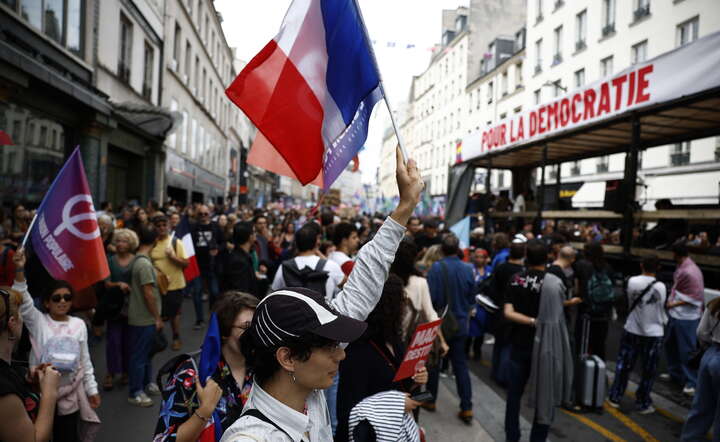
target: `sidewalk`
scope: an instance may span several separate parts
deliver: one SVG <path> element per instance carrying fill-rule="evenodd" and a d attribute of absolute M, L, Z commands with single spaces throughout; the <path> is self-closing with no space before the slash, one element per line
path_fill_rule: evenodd
<path fill-rule="evenodd" d="M 420 426 L 424 428 L 428 442 L 443 441 L 482 442 L 495 440 L 490 435 L 481 425 L 477 415 L 471 426 L 465 425 L 456 417 L 458 400 L 454 390 L 454 385 L 450 386 L 453 390 L 449 390 L 447 385 L 441 381 L 438 391 L 438 397 L 436 403 L 437 411 L 432 413 L 424 410 L 420 411 Z"/>

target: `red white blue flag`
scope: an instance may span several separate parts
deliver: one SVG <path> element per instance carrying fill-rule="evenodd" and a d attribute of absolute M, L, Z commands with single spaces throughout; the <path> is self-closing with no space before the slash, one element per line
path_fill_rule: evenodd
<path fill-rule="evenodd" d="M 108 264 L 96 217 L 92 199 L 78 146 L 73 152 L 53 182 L 39 207 L 31 229 L 29 233 L 33 248 L 43 265 L 54 279 L 68 281 L 76 290 L 85 288 L 96 282 L 106 278 L 109 274 Z"/>
<path fill-rule="evenodd" d="M 186 256 L 189 262 L 189 264 L 183 271 L 186 282 L 190 282 L 197 277 L 200 276 L 199 265 L 198 265 L 191 233 L 191 227 L 188 219 L 185 214 L 177 226 L 174 233 L 175 237 L 182 241 Z"/>
<path fill-rule="evenodd" d="M 259 130 L 257 137 L 248 157 L 249 163 L 283 175 L 295 178 L 304 184 L 313 183 L 328 188 L 357 154 L 367 138 L 370 115 L 375 105 L 383 96 L 379 73 L 356 0 L 293 0 L 278 34 L 249 63 L 226 90 L 227 96 L 243 111 Z"/>

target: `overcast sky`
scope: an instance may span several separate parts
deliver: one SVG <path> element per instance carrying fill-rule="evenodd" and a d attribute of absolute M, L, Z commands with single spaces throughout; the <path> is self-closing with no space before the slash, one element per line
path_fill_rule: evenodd
<path fill-rule="evenodd" d="M 407 99 L 411 77 L 425 71 L 431 54 L 429 48 L 440 41 L 441 11 L 445 9 L 453 9 L 461 5 L 467 5 L 468 0 L 359 0 L 370 37 L 376 42 L 374 46 L 387 94 L 393 107 Z M 215 6 L 224 18 L 223 26 L 229 45 L 236 48 L 239 59 L 248 61 L 276 34 L 291 0 L 215 0 Z M 381 102 L 376 105 L 365 150 L 361 155 L 361 167 L 364 182 L 374 182 L 383 132 L 390 122 L 385 104 Z"/>

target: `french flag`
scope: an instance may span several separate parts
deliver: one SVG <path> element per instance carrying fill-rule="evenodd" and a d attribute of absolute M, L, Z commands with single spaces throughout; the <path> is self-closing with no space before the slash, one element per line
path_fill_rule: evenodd
<path fill-rule="evenodd" d="M 380 76 L 356 0 L 294 0 L 285 17 L 279 32 L 249 63 L 226 90 L 226 94 L 247 116 L 259 130 L 248 157 L 248 163 L 279 174 L 295 178 L 303 184 L 313 183 L 327 189 L 357 154 L 367 138 L 370 115 L 376 103 L 384 98 Z"/>
<path fill-rule="evenodd" d="M 191 233 L 191 228 L 187 215 L 181 217 L 181 220 L 175 230 L 175 236 L 181 240 L 183 244 L 189 264 L 183 271 L 186 282 L 188 282 L 201 275 L 195 254 L 194 246 Z"/>

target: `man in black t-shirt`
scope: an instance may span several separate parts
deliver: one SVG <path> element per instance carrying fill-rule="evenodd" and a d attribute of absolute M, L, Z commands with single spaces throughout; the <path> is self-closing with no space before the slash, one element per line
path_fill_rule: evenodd
<path fill-rule="evenodd" d="M 547 248 L 541 240 L 531 240 L 527 244 L 526 270 L 515 275 L 511 281 L 504 307 L 505 317 L 514 324 L 509 338 L 511 345 L 509 371 L 508 394 L 506 404 L 505 433 L 507 441 L 514 442 L 520 440 L 519 416 L 521 399 L 532 368 L 532 361 L 533 345 L 535 334 L 535 323 L 539 310 L 541 295 L 547 260 Z M 547 438 L 549 426 L 533 421 L 530 440 L 541 441 Z"/>
<path fill-rule="evenodd" d="M 493 329 L 495 338 L 492 359 L 491 377 L 501 386 L 506 386 L 508 381 L 507 377 L 510 354 L 509 335 L 512 325 L 505 320 L 502 310 L 496 317 Z M 524 269 L 523 263 L 525 256 L 525 243 L 513 243 L 510 248 L 510 254 L 508 260 L 498 266 L 493 275 L 493 289 L 491 295 L 494 303 L 503 309 L 510 281 L 514 275 L 520 272 Z"/>

